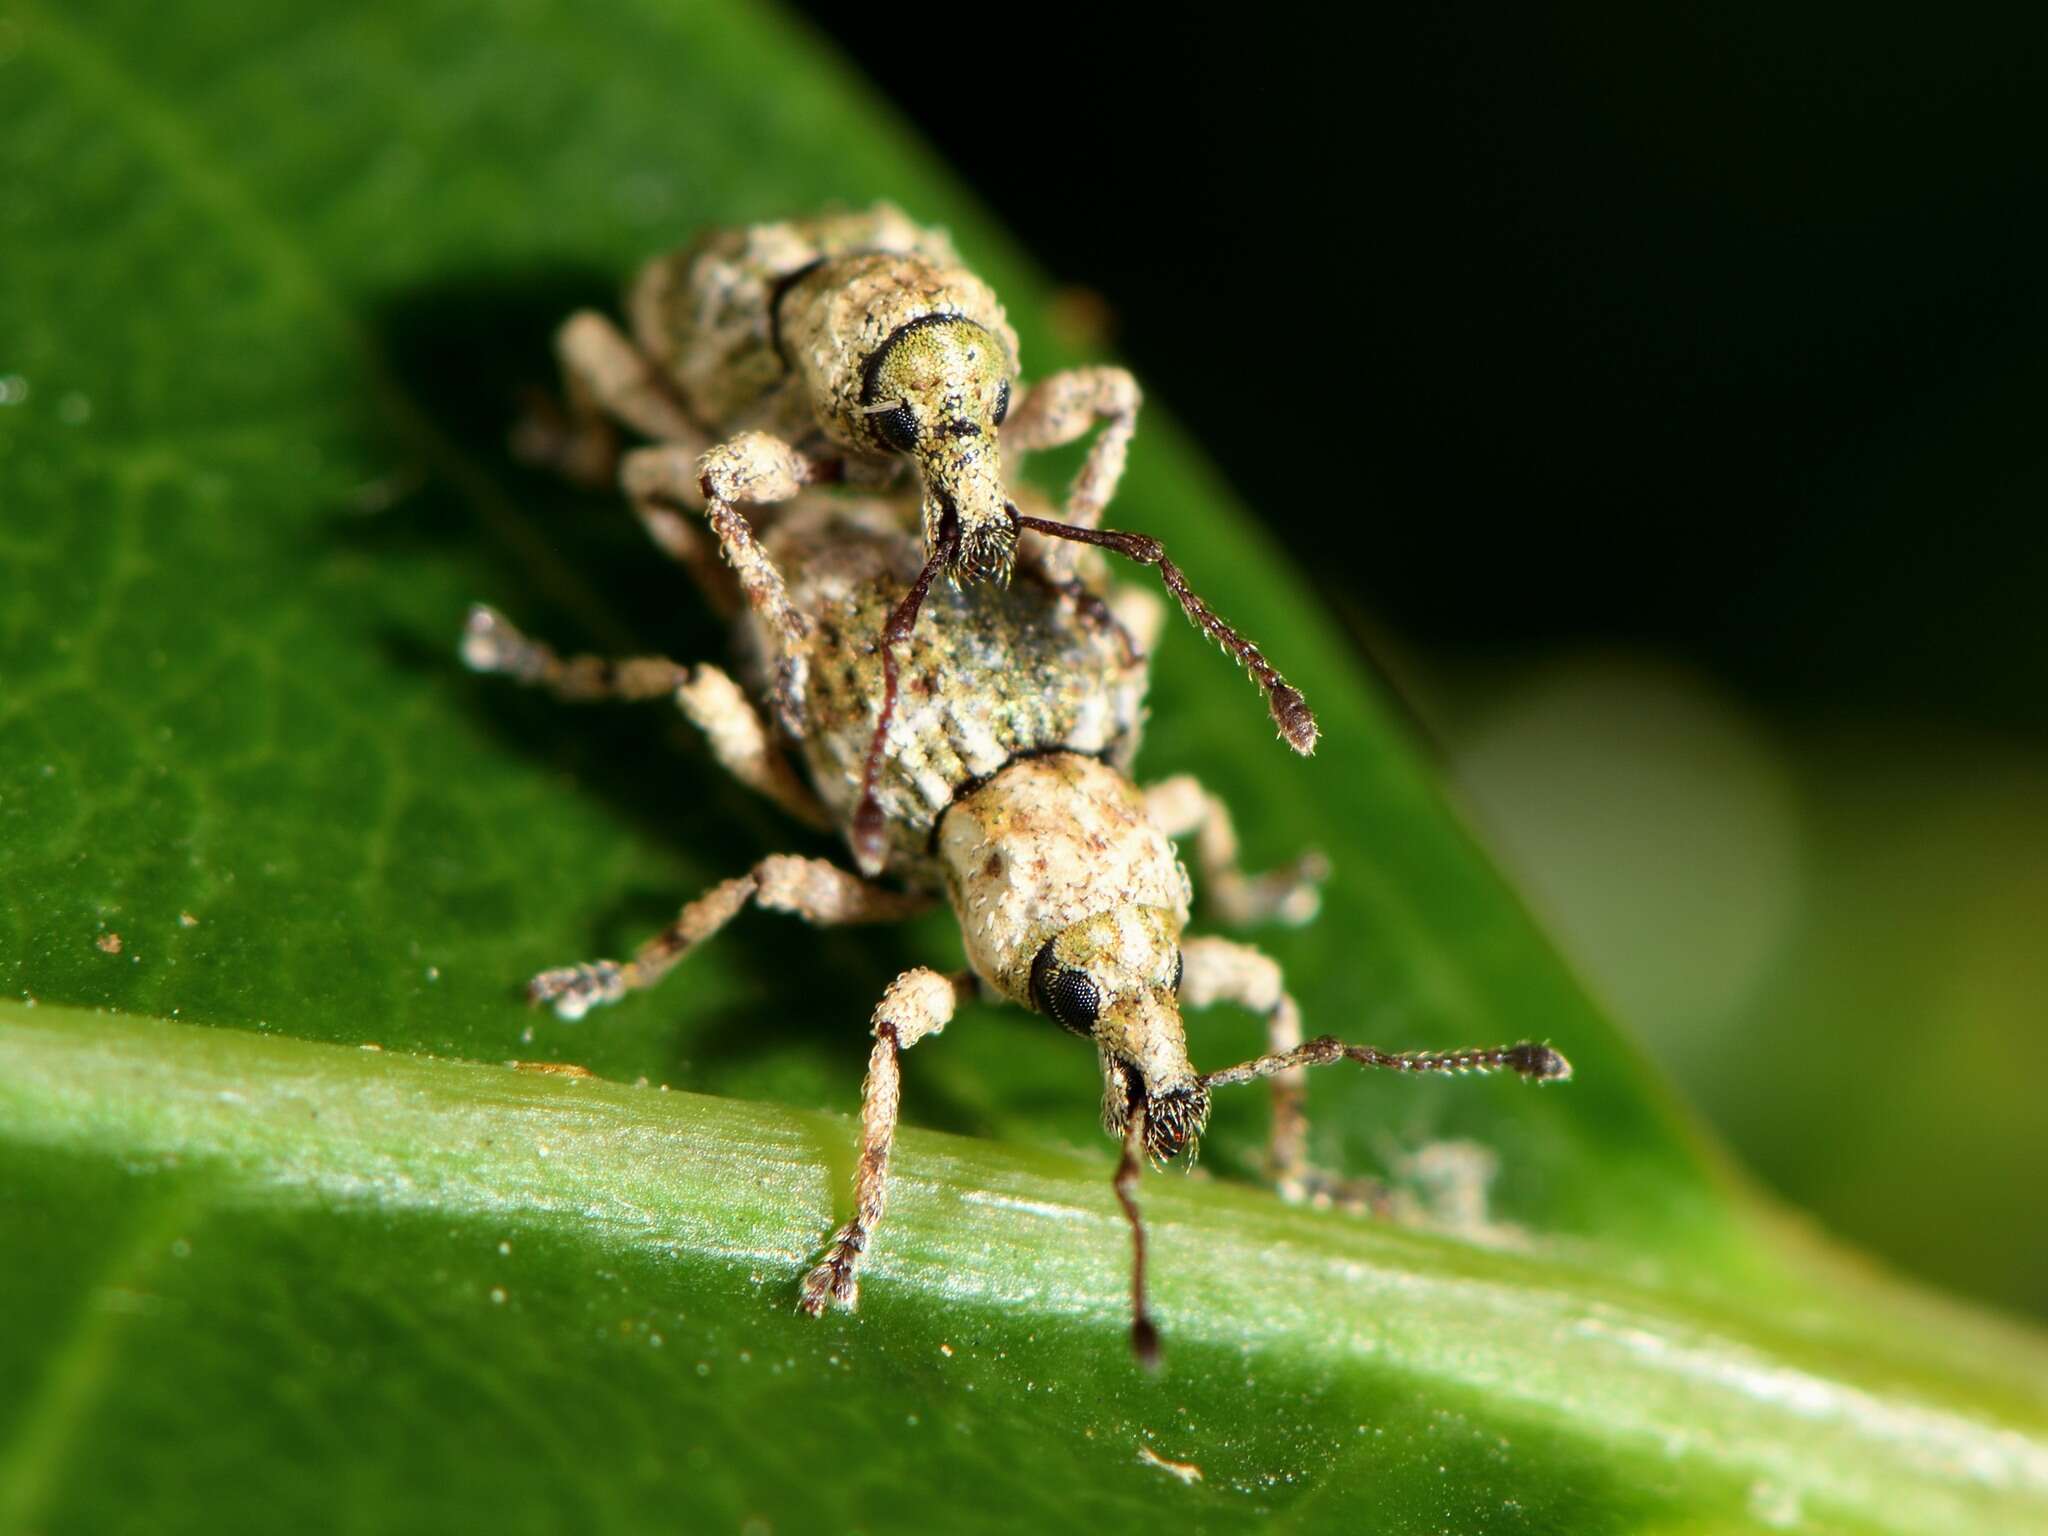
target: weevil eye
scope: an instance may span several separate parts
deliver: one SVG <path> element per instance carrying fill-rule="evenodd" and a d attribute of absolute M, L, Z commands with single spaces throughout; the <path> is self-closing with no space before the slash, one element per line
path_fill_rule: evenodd
<path fill-rule="evenodd" d="M 1172 985 L 1172 989 L 1176 997 L 1180 994 L 1184 972 L 1184 953 L 1177 948 L 1175 952 L 1176 967 Z"/>
<path fill-rule="evenodd" d="M 1002 426 L 1007 416 L 1011 401 L 1011 384 L 1007 379 L 999 383 L 992 419 L 993 424 L 998 427 Z"/>
<path fill-rule="evenodd" d="M 919 433 L 916 416 L 907 402 L 900 402 L 890 410 L 876 413 L 872 419 L 878 435 L 892 447 L 901 452 L 908 453 L 914 451 L 918 443 Z"/>
<path fill-rule="evenodd" d="M 1041 950 L 1033 962 L 1030 979 L 1031 996 L 1038 1008 L 1070 1031 L 1083 1035 L 1091 1034 L 1099 1014 L 1100 996 L 1093 982 L 1085 972 L 1060 965 L 1053 953 L 1053 944 L 1049 941 Z"/>

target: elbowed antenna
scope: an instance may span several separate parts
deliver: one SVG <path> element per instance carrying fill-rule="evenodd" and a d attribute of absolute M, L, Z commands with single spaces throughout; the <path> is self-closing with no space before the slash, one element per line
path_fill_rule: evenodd
<path fill-rule="evenodd" d="M 1547 1044 L 1537 1042 L 1450 1051 L 1387 1052 L 1371 1045 L 1349 1044 L 1325 1035 L 1286 1051 L 1273 1053 L 1200 1076 L 1198 1082 L 1204 1090 L 1270 1077 L 1294 1068 L 1351 1060 L 1363 1065 L 1405 1072 L 1456 1075 L 1510 1071 L 1537 1083 L 1569 1080 L 1573 1071 L 1566 1057 Z M 1134 1355 L 1147 1370 L 1157 1370 L 1161 1357 L 1159 1335 L 1146 1299 L 1147 1238 L 1134 1192 L 1140 1174 L 1149 1107 L 1141 1097 L 1132 1105 L 1113 1185 L 1132 1230 L 1133 1245 L 1131 1338 Z"/>
<path fill-rule="evenodd" d="M 1327 1064 L 1346 1059 L 1367 1066 L 1407 1072 L 1458 1075 L 1508 1070 L 1534 1082 L 1563 1082 L 1573 1076 L 1570 1061 L 1548 1044 L 1527 1041 L 1504 1047 L 1475 1048 L 1445 1052 L 1422 1051 L 1388 1052 L 1372 1046 L 1346 1043 L 1327 1035 L 1282 1052 L 1273 1053 L 1201 1076 L 1203 1087 L 1228 1086 L 1270 1076 L 1298 1067 Z"/>
<path fill-rule="evenodd" d="M 1253 643 L 1243 637 L 1194 593 L 1179 568 L 1167 557 L 1160 540 L 1144 534 L 1087 528 L 1024 514 L 1011 507 L 1018 528 L 1110 550 L 1141 565 L 1156 566 L 1165 586 L 1191 622 L 1245 668 L 1266 695 L 1271 715 L 1288 745 L 1303 756 L 1313 753 L 1318 737 L 1318 726 L 1301 693 L 1286 682 Z"/>

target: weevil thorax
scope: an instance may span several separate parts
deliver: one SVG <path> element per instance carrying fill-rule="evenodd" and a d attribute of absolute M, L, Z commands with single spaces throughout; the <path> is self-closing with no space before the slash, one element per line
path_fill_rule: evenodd
<path fill-rule="evenodd" d="M 1017 533 L 1004 486 L 998 437 L 1017 370 L 1017 340 L 992 289 L 960 265 L 913 255 L 875 252 L 829 259 L 792 281 L 775 309 L 782 350 L 803 381 L 825 436 L 856 455 L 906 456 L 916 465 L 923 482 L 922 516 L 928 553 L 953 531 L 959 542 L 947 574 L 957 582 L 1009 579 Z"/>
<path fill-rule="evenodd" d="M 1067 752 L 1017 760 L 952 806 L 940 824 L 939 850 L 970 963 L 981 978 L 1007 997 L 1095 1041 L 1104 1073 L 1104 1128 L 1119 1135 L 1140 1100 L 1148 1106 L 1147 1146 L 1154 1157 L 1172 1157 L 1197 1137 L 1207 1116 L 1208 1097 L 1189 1061 L 1179 1009 L 1180 937 L 1189 913 L 1190 883 L 1171 843 L 1150 819 L 1136 786 L 1122 772 L 1094 759 Z"/>
<path fill-rule="evenodd" d="M 697 423 L 714 439 L 749 430 L 766 431 L 804 447 L 820 436 L 807 385 L 795 374 L 782 346 L 779 310 L 793 283 L 825 262 L 859 253 L 893 253 L 949 266 L 958 260 L 944 231 L 917 224 L 889 203 L 878 203 L 866 209 L 837 211 L 806 218 L 713 229 L 647 263 L 635 279 L 626 302 L 635 340 Z"/>

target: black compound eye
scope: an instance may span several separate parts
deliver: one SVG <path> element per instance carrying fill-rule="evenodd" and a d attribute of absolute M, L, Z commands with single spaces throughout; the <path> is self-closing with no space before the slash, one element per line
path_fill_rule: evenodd
<path fill-rule="evenodd" d="M 1032 998 L 1040 1010 L 1071 1031 L 1083 1035 L 1091 1034 L 1100 1011 L 1100 998 L 1094 983 L 1084 972 L 1063 966 L 1055 959 L 1050 941 L 1038 954 L 1032 965 L 1030 983 Z"/>
<path fill-rule="evenodd" d="M 1174 993 L 1177 997 L 1181 990 L 1184 973 L 1184 953 L 1176 949 L 1176 967 L 1172 987 Z"/>
<path fill-rule="evenodd" d="M 1066 1027 L 1080 1034 L 1091 1034 L 1098 1018 L 1100 1003 L 1099 995 L 1093 981 L 1083 972 L 1071 969 L 1060 969 L 1053 976 L 1046 990 L 1052 1016 Z"/>
<path fill-rule="evenodd" d="M 993 424 L 998 427 L 1002 426 L 1009 411 L 1011 400 L 1011 383 L 1004 379 L 999 385 L 992 417 Z"/>
<path fill-rule="evenodd" d="M 877 434 L 888 444 L 900 452 L 909 453 L 916 448 L 919 436 L 917 418 L 908 403 L 899 403 L 887 411 L 875 413 L 872 418 Z"/>

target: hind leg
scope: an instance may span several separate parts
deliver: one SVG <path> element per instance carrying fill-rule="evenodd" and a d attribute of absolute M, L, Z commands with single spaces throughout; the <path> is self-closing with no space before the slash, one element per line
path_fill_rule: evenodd
<path fill-rule="evenodd" d="M 599 489 L 618 480 L 621 466 L 620 426 L 657 441 L 692 463 L 709 444 L 704 434 L 691 420 L 662 373 L 610 320 L 592 310 L 573 314 L 557 331 L 556 347 L 565 398 L 560 406 L 545 400 L 530 408 L 512 432 L 512 451 L 523 461 L 551 468 L 578 485 Z M 729 617 L 738 604 L 730 575 L 721 568 L 694 520 L 636 504 L 636 508 L 658 547 L 690 572 L 716 612 Z"/>
<path fill-rule="evenodd" d="M 610 659 L 586 655 L 565 657 L 524 635 L 494 610 L 479 604 L 471 609 L 463 641 L 463 657 L 472 670 L 507 675 L 526 685 L 540 687 L 564 702 L 641 701 L 670 698 L 703 734 L 717 762 L 733 776 L 804 823 L 822 830 L 830 827 L 830 817 L 773 738 L 765 720 L 737 684 L 724 671 L 710 665 L 685 666 L 662 657 Z"/>

